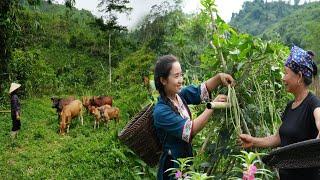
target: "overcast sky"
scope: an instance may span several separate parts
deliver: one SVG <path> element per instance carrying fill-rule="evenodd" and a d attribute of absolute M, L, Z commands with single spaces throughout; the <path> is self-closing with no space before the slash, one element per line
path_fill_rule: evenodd
<path fill-rule="evenodd" d="M 130 0 L 130 5 L 133 9 L 129 16 L 123 15 L 119 18 L 119 23 L 129 27 L 129 29 L 133 27 L 138 23 L 141 18 L 148 13 L 153 5 L 158 4 L 166 0 Z M 233 12 L 239 12 L 242 6 L 243 2 L 248 0 L 216 0 L 217 5 L 219 14 L 226 22 L 229 22 Z M 76 8 L 81 9 L 85 9 L 91 11 L 95 15 L 99 17 L 102 15 L 98 10 L 97 7 L 99 0 L 76 0 Z M 198 12 L 201 6 L 199 0 L 183 0 L 183 11 L 187 13 Z M 53 0 L 59 3 L 64 3 L 65 0 Z M 305 0 L 301 0 L 302 3 Z"/>

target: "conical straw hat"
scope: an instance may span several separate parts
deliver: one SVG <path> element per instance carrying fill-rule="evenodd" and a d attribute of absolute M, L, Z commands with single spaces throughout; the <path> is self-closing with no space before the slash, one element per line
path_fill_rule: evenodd
<path fill-rule="evenodd" d="M 21 84 L 15 83 L 11 83 L 11 86 L 9 90 L 9 94 L 10 94 L 21 86 Z"/>

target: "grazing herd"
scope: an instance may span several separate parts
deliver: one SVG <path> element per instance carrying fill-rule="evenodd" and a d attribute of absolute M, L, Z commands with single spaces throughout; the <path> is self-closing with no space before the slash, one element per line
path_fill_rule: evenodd
<path fill-rule="evenodd" d="M 59 131 L 61 135 L 65 135 L 65 130 L 68 134 L 69 129 L 72 119 L 78 117 L 83 126 L 83 110 L 85 107 L 87 111 L 95 117 L 94 128 L 99 127 L 99 123 L 102 122 L 107 123 L 113 119 L 118 123 L 119 121 L 119 116 L 120 112 L 119 108 L 111 106 L 113 101 L 112 97 L 108 96 L 103 96 L 83 97 L 81 101 L 72 96 L 66 98 L 59 98 L 53 97 L 51 98 L 52 104 L 52 108 L 56 109 L 58 115 L 58 119 L 60 123 L 60 129 Z"/>

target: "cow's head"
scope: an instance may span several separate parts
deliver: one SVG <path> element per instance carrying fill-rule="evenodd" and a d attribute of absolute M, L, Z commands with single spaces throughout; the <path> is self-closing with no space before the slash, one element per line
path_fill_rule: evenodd
<path fill-rule="evenodd" d="M 90 104 L 90 98 L 86 96 L 85 96 L 83 97 L 82 98 L 82 104 L 87 108 Z"/>
<path fill-rule="evenodd" d="M 91 114 L 96 114 L 97 110 L 98 109 L 94 107 L 96 106 L 89 106 L 88 109 Z"/>
<path fill-rule="evenodd" d="M 66 124 L 63 122 L 61 122 L 60 125 L 60 132 L 59 130 L 60 134 L 61 135 L 65 135 Z"/>
<path fill-rule="evenodd" d="M 58 108 L 59 107 L 59 103 L 61 99 L 62 98 L 52 97 L 51 98 L 52 104 L 52 108 Z"/>

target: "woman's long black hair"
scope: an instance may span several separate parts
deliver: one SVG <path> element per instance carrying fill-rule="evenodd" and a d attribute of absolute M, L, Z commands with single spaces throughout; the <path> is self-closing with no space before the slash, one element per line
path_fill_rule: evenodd
<path fill-rule="evenodd" d="M 167 96 L 164 89 L 164 85 L 161 83 L 160 78 L 167 79 L 169 75 L 172 68 L 173 63 L 178 62 L 178 58 L 172 55 L 165 55 L 160 57 L 159 57 L 156 63 L 154 73 L 154 80 L 156 88 L 159 93 L 161 97 L 175 112 L 179 114 L 178 110 Z"/>

